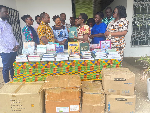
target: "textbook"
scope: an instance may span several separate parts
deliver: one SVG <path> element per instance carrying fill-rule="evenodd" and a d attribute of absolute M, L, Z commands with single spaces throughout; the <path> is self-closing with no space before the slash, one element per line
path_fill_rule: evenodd
<path fill-rule="evenodd" d="M 68 42 L 68 51 L 69 55 L 75 54 L 79 55 L 80 54 L 80 50 L 79 46 L 80 46 L 79 42 Z"/>

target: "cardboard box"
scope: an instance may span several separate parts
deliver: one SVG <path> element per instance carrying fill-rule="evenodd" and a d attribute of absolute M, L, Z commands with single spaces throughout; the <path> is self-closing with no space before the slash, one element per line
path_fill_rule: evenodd
<path fill-rule="evenodd" d="M 80 76 L 76 75 L 63 75 L 59 76 L 49 76 L 47 77 L 43 86 L 43 89 L 58 88 L 69 88 L 80 87 L 81 85 L 81 81 Z"/>
<path fill-rule="evenodd" d="M 105 94 L 121 95 L 127 96 L 134 95 L 135 79 L 135 74 L 131 72 L 128 68 L 103 68 L 102 71 L 102 83 Z"/>
<path fill-rule="evenodd" d="M 94 81 L 96 82 L 90 81 L 82 81 L 82 90 L 83 94 L 82 101 L 82 113 L 104 113 L 105 105 L 105 97 L 104 92 L 102 88 L 102 85 L 100 81 Z"/>
<path fill-rule="evenodd" d="M 46 103 L 45 101 L 46 105 L 46 113 L 60 113 L 58 112 L 67 113 L 79 113 L 80 111 L 80 104 L 81 92 L 79 88 L 71 89 L 55 88 L 53 89 L 47 89 L 46 92 L 45 99 Z"/>
<path fill-rule="evenodd" d="M 44 93 L 41 88 L 44 82 L 43 83 L 39 82 L 41 83 L 9 83 L 4 85 L 0 90 L 0 113 L 43 113 L 44 111 Z"/>
<path fill-rule="evenodd" d="M 135 113 L 135 107 L 136 95 L 130 96 L 113 95 L 106 95 L 106 111 L 110 113 Z"/>
<path fill-rule="evenodd" d="M 80 108 L 81 92 L 81 88 L 80 90 L 81 83 L 80 76 L 76 75 L 63 75 L 59 76 L 49 76 L 47 77 L 45 82 L 43 86 L 44 89 L 46 90 L 45 95 L 46 113 L 78 113 L 80 112 Z"/>

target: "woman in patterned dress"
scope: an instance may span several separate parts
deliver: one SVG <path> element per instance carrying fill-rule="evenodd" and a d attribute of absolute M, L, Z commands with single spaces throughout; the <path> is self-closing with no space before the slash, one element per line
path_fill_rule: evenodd
<path fill-rule="evenodd" d="M 23 35 L 25 36 L 25 40 L 28 42 L 35 42 L 35 45 L 39 44 L 39 38 L 36 31 L 35 30 L 32 26 L 33 24 L 33 20 L 31 16 L 29 15 L 23 15 L 21 18 L 26 24 L 22 30 Z"/>
<path fill-rule="evenodd" d="M 80 13 L 80 15 L 79 15 L 77 23 L 79 26 L 77 29 L 78 36 L 76 36 L 78 37 L 74 36 L 74 39 L 76 39 L 81 43 L 85 43 L 83 42 L 89 43 L 89 36 L 91 33 L 90 27 L 84 23 L 87 21 L 88 17 L 85 13 Z"/>
<path fill-rule="evenodd" d="M 125 35 L 127 34 L 128 30 L 129 21 L 125 18 L 127 17 L 126 10 L 124 6 L 118 6 L 114 9 L 113 13 L 113 17 L 116 18 L 110 22 L 107 27 L 107 32 L 106 30 L 105 35 L 107 40 L 111 40 L 111 47 L 112 49 L 116 49 L 120 55 L 121 56 L 121 60 L 123 60 L 123 55 L 126 43 L 125 42 Z"/>

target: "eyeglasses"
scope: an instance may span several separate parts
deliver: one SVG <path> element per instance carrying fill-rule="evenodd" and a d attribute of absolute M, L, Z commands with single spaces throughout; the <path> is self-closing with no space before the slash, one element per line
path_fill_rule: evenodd
<path fill-rule="evenodd" d="M 79 20 L 79 19 L 83 19 L 81 18 L 75 18 Z"/>
<path fill-rule="evenodd" d="M 32 19 L 27 19 L 29 20 L 34 22 L 34 20 Z"/>
<path fill-rule="evenodd" d="M 117 14 L 119 12 L 114 12 L 113 10 L 113 14 Z"/>

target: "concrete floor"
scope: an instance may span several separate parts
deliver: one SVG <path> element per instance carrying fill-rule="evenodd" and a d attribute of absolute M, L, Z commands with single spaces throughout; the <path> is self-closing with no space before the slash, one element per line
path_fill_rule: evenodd
<path fill-rule="evenodd" d="M 139 65 L 139 63 L 135 63 L 134 59 L 135 60 L 136 59 L 129 58 L 125 58 L 123 62 L 123 67 L 129 68 L 131 72 L 132 70 L 133 74 L 134 72 L 136 76 L 135 81 L 136 81 L 135 88 L 135 95 L 137 96 L 136 103 L 136 113 L 150 113 L 150 100 L 148 100 L 147 93 L 147 83 L 146 79 L 144 80 L 140 80 L 140 79 L 142 75 L 142 73 L 141 75 L 143 69 L 142 66 Z M 2 87 L 4 83 L 3 82 L 2 71 L 1 73 L 2 69 L 0 67 L 0 87 Z M 147 77 L 148 79 L 148 76 Z"/>

